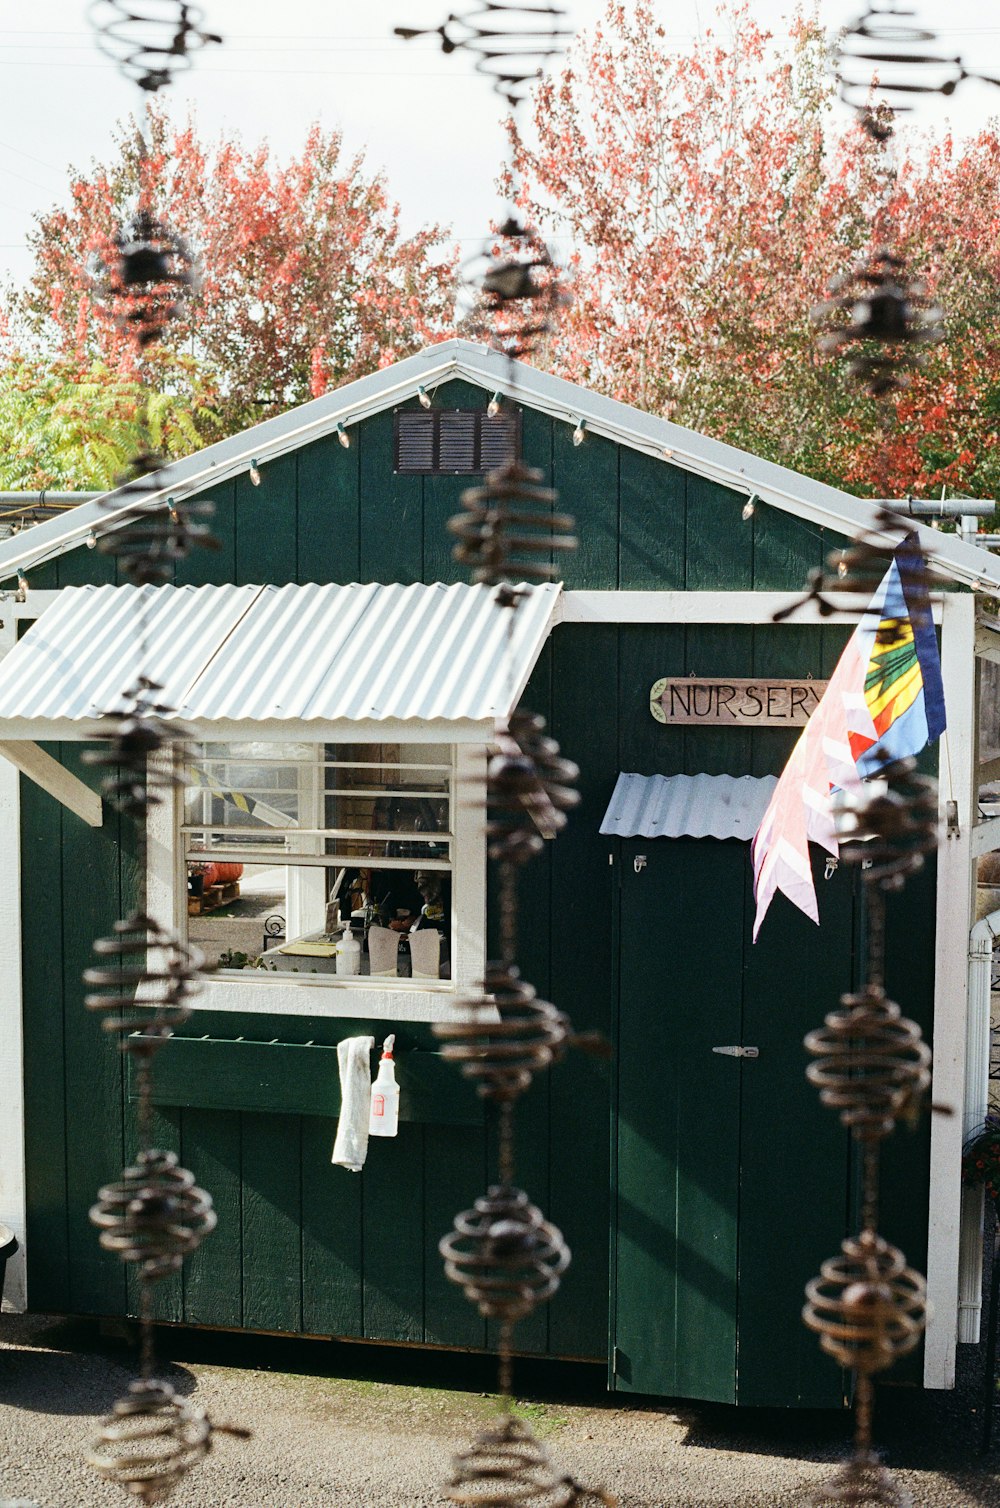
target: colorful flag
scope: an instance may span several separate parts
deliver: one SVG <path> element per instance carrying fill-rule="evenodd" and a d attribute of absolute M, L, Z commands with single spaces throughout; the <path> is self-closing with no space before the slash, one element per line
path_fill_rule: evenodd
<path fill-rule="evenodd" d="M 774 893 L 779 889 L 818 925 L 819 917 L 808 846 L 814 840 L 835 858 L 839 853 L 833 818 L 832 791 L 857 789 L 864 777 L 877 773 L 883 755 L 896 759 L 916 754 L 945 729 L 945 708 L 937 643 L 922 571 L 922 558 L 915 533 L 903 539 L 866 613 L 849 641 L 821 700 L 808 721 L 781 776 L 751 845 L 756 911 L 753 935 L 755 941 Z"/>

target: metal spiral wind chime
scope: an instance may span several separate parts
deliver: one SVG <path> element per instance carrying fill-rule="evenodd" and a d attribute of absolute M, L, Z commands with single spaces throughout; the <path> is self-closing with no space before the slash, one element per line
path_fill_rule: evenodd
<path fill-rule="evenodd" d="M 880 1155 L 883 1142 L 901 1120 L 917 1118 L 930 1080 L 930 1054 L 917 1025 L 905 1017 L 885 992 L 885 893 L 901 889 L 938 843 L 937 783 L 916 773 L 913 759 L 886 760 L 879 774 L 841 803 L 834 817 L 843 860 L 861 866 L 867 918 L 865 985 L 847 996 L 803 1044 L 812 1058 L 806 1077 L 818 1088 L 822 1103 L 836 1110 L 859 1150 L 862 1173 L 860 1228 L 807 1286 L 803 1322 L 818 1335 L 821 1349 L 856 1378 L 854 1451 L 839 1472 L 813 1494 L 813 1502 L 860 1508 L 910 1508 L 911 1498 L 886 1469 L 873 1445 L 874 1378 L 919 1344 L 927 1318 L 926 1282 L 878 1232 Z M 943 315 L 920 282 L 908 280 L 902 257 L 880 248 L 833 287 L 827 299 L 812 311 L 821 350 L 848 356 L 847 375 L 886 410 L 924 360 L 921 347 L 944 339 Z M 844 610 L 837 594 L 858 593 L 870 600 L 912 523 L 884 507 L 876 514 L 874 530 L 828 558 L 828 568 L 812 573 L 806 597 L 823 618 Z M 876 2 L 854 33 L 886 50 L 908 10 Z M 929 558 L 920 550 L 910 550 L 905 570 L 912 617 L 929 619 Z M 837 65 L 842 94 L 859 110 L 863 127 L 879 142 L 891 135 L 891 118 L 846 91 L 845 51 Z M 890 618 L 877 629 L 876 642 L 894 642 L 898 625 Z M 887 61 L 887 53 L 860 52 L 866 62 Z M 919 88 L 913 80 L 895 86 L 907 96 Z M 884 494 L 887 469 L 884 453 L 878 464 Z M 908 67 L 930 61 L 912 55 Z M 786 618 L 799 604 L 775 616 Z"/>
<path fill-rule="evenodd" d="M 938 35 L 920 22 L 916 8 L 902 0 L 869 0 L 868 8 L 841 31 L 832 50 L 833 70 L 841 99 L 855 110 L 860 126 L 875 140 L 884 141 L 892 135 L 894 115 L 911 112 L 922 98 L 937 95 L 949 99 L 966 79 L 1000 86 L 1000 80 L 968 68 L 961 57 L 944 55 Z"/>
<path fill-rule="evenodd" d="M 575 1036 L 566 1014 L 540 998 L 518 969 L 518 873 L 565 825 L 568 812 L 579 802 L 576 765 L 562 756 L 542 717 L 519 705 L 497 734 L 487 767 L 487 852 L 495 867 L 500 957 L 489 963 L 479 992 L 461 1001 L 454 1019 L 434 1025 L 445 1056 L 457 1064 L 495 1113 L 498 1136 L 497 1183 L 457 1218 L 439 1245 L 447 1275 L 485 1317 L 498 1322 L 500 1421 L 455 1458 L 447 1493 L 450 1502 L 470 1508 L 581 1508 L 587 1504 L 615 1504 L 609 1493 L 585 1487 L 555 1467 L 527 1424 L 512 1412 L 513 1335 L 516 1324 L 553 1296 L 571 1257 L 562 1235 L 516 1184 L 514 1108 L 537 1074 L 558 1063 L 571 1045 L 595 1047 L 596 1041 Z M 557 576 L 556 557 L 575 547 L 573 518 L 555 511 L 557 496 L 514 451 L 513 431 L 506 461 L 461 496 L 462 512 L 448 522 L 457 539 L 454 558 L 471 570 L 473 581 L 493 587 L 497 610 L 509 614 L 509 628 L 527 591 Z M 566 299 L 551 252 L 513 208 L 469 271 L 480 327 L 508 363 L 507 396 L 516 394 L 516 360 L 532 356 Z M 403 38 L 439 35 L 444 52 L 467 51 L 512 110 L 524 99 L 547 62 L 560 52 L 571 33 L 561 27 L 563 12 L 549 5 L 483 2 L 430 31 L 396 28 Z"/>
<path fill-rule="evenodd" d="M 179 1271 L 183 1260 L 216 1226 L 212 1201 L 172 1153 L 153 1145 L 152 1073 L 155 1056 L 190 1014 L 190 1001 L 197 991 L 201 956 L 164 927 L 140 905 L 94 945 L 96 963 L 85 972 L 87 1008 L 98 1013 L 134 1066 L 138 1094 L 137 1155 L 118 1180 L 101 1189 L 90 1213 L 102 1246 L 133 1267 L 140 1285 L 140 1374 L 102 1423 L 86 1457 L 100 1475 L 145 1502 L 161 1502 L 211 1447 L 216 1432 L 244 1435 L 245 1431 L 212 1423 L 203 1409 L 177 1396 L 169 1382 L 157 1377 L 153 1341 L 154 1284 Z M 160 340 L 196 288 L 194 258 L 187 245 L 141 202 L 137 212 L 114 237 L 93 272 L 95 290 L 107 313 L 141 353 Z M 115 558 L 122 575 L 139 590 L 136 626 L 140 665 L 146 656 L 146 589 L 170 581 L 175 563 L 197 544 L 212 542 L 205 519 L 211 504 L 166 505 L 153 497 L 163 489 L 154 479 L 166 462 L 145 443 L 131 460 L 114 499 L 114 514 L 98 532 L 97 548 Z M 181 729 L 165 727 L 161 685 L 142 672 L 104 720 L 103 746 L 88 759 L 109 772 L 103 788 L 110 803 L 136 826 L 140 884 L 144 883 L 147 815 L 179 783 Z M 176 68 L 189 66 L 191 49 L 218 39 L 202 31 L 199 8 L 173 0 L 144 0 L 129 7 L 119 0 L 95 0 L 90 9 L 101 49 L 116 58 L 123 72 L 149 94 L 166 84 Z"/>

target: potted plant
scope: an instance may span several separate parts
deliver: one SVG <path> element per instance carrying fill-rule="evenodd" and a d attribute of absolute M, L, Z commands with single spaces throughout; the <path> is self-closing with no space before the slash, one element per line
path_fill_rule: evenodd
<path fill-rule="evenodd" d="M 982 1128 L 969 1138 L 964 1148 L 962 1162 L 962 1183 L 983 1185 L 986 1193 L 1000 1214 L 1000 1113 L 991 1110 L 986 1116 Z"/>

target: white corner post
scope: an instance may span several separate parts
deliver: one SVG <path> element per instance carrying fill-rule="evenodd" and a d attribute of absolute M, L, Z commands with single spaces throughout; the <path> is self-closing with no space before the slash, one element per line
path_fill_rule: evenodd
<path fill-rule="evenodd" d="M 999 909 L 977 922 L 972 928 L 969 947 L 969 993 L 966 1041 L 966 1083 L 962 1122 L 964 1141 L 983 1126 L 988 1107 L 991 1010 L 991 977 L 994 940 L 1000 933 L 1000 913 Z M 958 1342 L 976 1344 L 980 1339 L 982 1304 L 984 1213 L 984 1187 L 980 1184 L 963 1186 L 959 1270 Z"/>
<path fill-rule="evenodd" d="M 942 596 L 941 663 L 948 727 L 939 747 L 939 809 L 942 827 L 937 863 L 934 1023 L 933 1101 L 952 1113 L 932 1115 L 927 1280 L 932 1312 L 925 1341 L 924 1386 L 945 1390 L 954 1387 L 958 1320 L 959 1260 L 961 1221 L 961 1160 L 966 1071 L 969 944 L 974 879 L 972 837 L 978 791 L 975 602 L 973 594 L 954 592 Z"/>
<path fill-rule="evenodd" d="M 18 1252 L 7 1262 L 4 1292 L 6 1306 L 22 1313 L 27 1302 L 25 1257 L 26 1229 L 21 938 L 19 772 L 12 763 L 0 757 L 0 851 L 4 860 L 0 873 L 0 930 L 7 942 L 0 952 L 0 1222 L 10 1228 L 18 1240 Z M 13 647 L 16 639 L 16 619 L 0 605 L 0 659 Z"/>

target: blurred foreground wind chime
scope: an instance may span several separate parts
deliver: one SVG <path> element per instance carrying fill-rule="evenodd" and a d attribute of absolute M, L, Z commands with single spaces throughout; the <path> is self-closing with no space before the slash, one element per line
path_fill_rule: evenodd
<path fill-rule="evenodd" d="M 885 992 L 885 893 L 900 889 L 938 843 L 937 783 L 915 773 L 915 760 L 884 757 L 878 774 L 835 804 L 835 828 L 845 862 L 861 865 L 867 920 L 865 983 L 804 1040 L 812 1060 L 806 1072 L 824 1104 L 836 1110 L 859 1149 L 862 1170 L 860 1228 L 807 1286 L 803 1322 L 818 1334 L 822 1350 L 855 1377 L 854 1451 L 837 1474 L 813 1493 L 812 1502 L 862 1508 L 909 1508 L 913 1499 L 887 1471 L 873 1445 L 874 1378 L 920 1342 L 927 1319 L 926 1282 L 878 1232 L 880 1146 L 901 1119 L 915 1120 L 930 1082 L 930 1054 L 917 1025 L 906 1018 Z M 943 314 L 922 283 L 908 280 L 904 258 L 882 246 L 836 283 L 812 313 L 822 351 L 848 356 L 847 374 L 884 407 L 887 431 L 894 417 L 887 407 L 925 360 L 922 347 L 945 339 Z M 914 11 L 892 0 L 873 0 L 866 13 L 840 37 L 833 63 L 842 98 L 856 109 L 860 125 L 878 146 L 891 139 L 895 110 L 910 110 L 916 95 L 935 91 L 948 96 L 969 73 L 960 62 L 927 50 L 937 39 L 913 21 Z M 822 617 L 839 612 L 837 593 L 875 593 L 894 558 L 900 567 L 911 623 L 884 616 L 875 634 L 875 652 L 890 652 L 903 633 L 929 628 L 929 559 L 916 543 L 912 523 L 883 506 L 875 518 L 876 530 L 828 559 L 828 571 L 813 572 L 807 595 Z M 888 473 L 884 438 L 876 488 L 885 497 Z M 871 76 L 872 65 L 879 71 L 879 89 Z"/>
<path fill-rule="evenodd" d="M 495 866 L 500 958 L 488 963 L 480 992 L 460 1002 L 453 1019 L 434 1026 L 445 1056 L 456 1062 L 496 1113 L 498 1179 L 439 1243 L 447 1275 L 486 1318 L 497 1321 L 502 1418 L 455 1459 L 447 1498 L 471 1508 L 577 1508 L 616 1501 L 603 1490 L 586 1488 L 555 1468 L 528 1424 L 512 1412 L 513 1327 L 556 1292 L 571 1255 L 561 1235 L 515 1183 L 514 1106 L 538 1073 L 561 1061 L 570 1045 L 596 1047 L 594 1040 L 575 1036 L 569 1020 L 522 979 L 518 966 L 518 871 L 560 832 L 579 797 L 574 785 L 579 772 L 545 731 L 545 719 L 519 705 L 498 733 L 487 766 L 487 851 Z M 510 425 L 507 460 L 461 498 L 463 511 L 448 524 L 458 539 L 454 557 L 471 570 L 475 582 L 493 587 L 497 611 L 508 614 L 509 636 L 520 604 L 532 586 L 557 577 L 553 556 L 575 547 L 572 518 L 555 512 L 556 495 L 515 452 L 516 427 Z M 566 301 L 553 260 L 543 242 L 512 207 L 468 275 L 479 301 L 475 314 L 493 346 L 508 358 L 507 398 L 516 392 L 516 359 L 530 356 L 551 329 L 557 311 Z M 559 26 L 564 13 L 546 4 L 494 4 L 486 0 L 428 33 L 397 27 L 403 38 L 438 34 L 444 52 L 467 51 L 512 110 L 525 96 L 547 62 L 561 51 L 570 33 Z M 496 417 L 501 399 L 496 394 L 488 409 Z"/>
<path fill-rule="evenodd" d="M 197 991 L 201 957 L 157 922 L 141 901 L 108 937 L 95 941 L 96 964 L 85 972 L 87 1009 L 98 1012 L 134 1065 L 138 1092 L 137 1155 L 118 1181 L 102 1188 L 90 1213 L 102 1246 L 133 1266 L 140 1286 L 140 1374 L 103 1423 L 86 1457 L 100 1475 L 145 1502 L 163 1501 L 192 1466 L 209 1451 L 216 1431 L 245 1435 L 245 1431 L 212 1424 L 202 1408 L 178 1397 L 169 1383 L 157 1377 L 153 1343 L 153 1287 L 180 1269 L 183 1260 L 217 1224 L 211 1200 L 171 1153 L 152 1143 L 152 1072 L 155 1055 L 190 1014 L 190 1000 Z M 152 213 L 143 152 L 141 156 L 138 208 L 90 269 L 96 294 L 139 356 L 162 337 L 196 289 L 194 257 L 182 239 Z M 140 668 L 147 657 L 148 589 L 171 580 L 174 564 L 197 543 L 214 543 L 202 519 L 211 504 L 175 505 L 153 499 L 162 490 L 164 461 L 147 441 L 131 460 L 113 501 L 114 513 L 98 532 L 97 548 L 115 558 L 122 575 L 136 588 L 136 640 Z M 146 818 L 179 781 L 181 728 L 163 724 L 172 709 L 160 703 L 161 686 L 142 670 L 104 721 L 103 747 L 88 758 L 110 772 L 103 788 L 111 805 L 136 824 L 138 884 L 145 885 Z M 100 46 L 149 97 L 169 81 L 175 68 L 189 66 L 192 49 L 218 39 L 202 30 L 199 8 L 173 0 L 141 0 L 131 8 L 118 0 L 94 0 L 90 7 Z"/>

